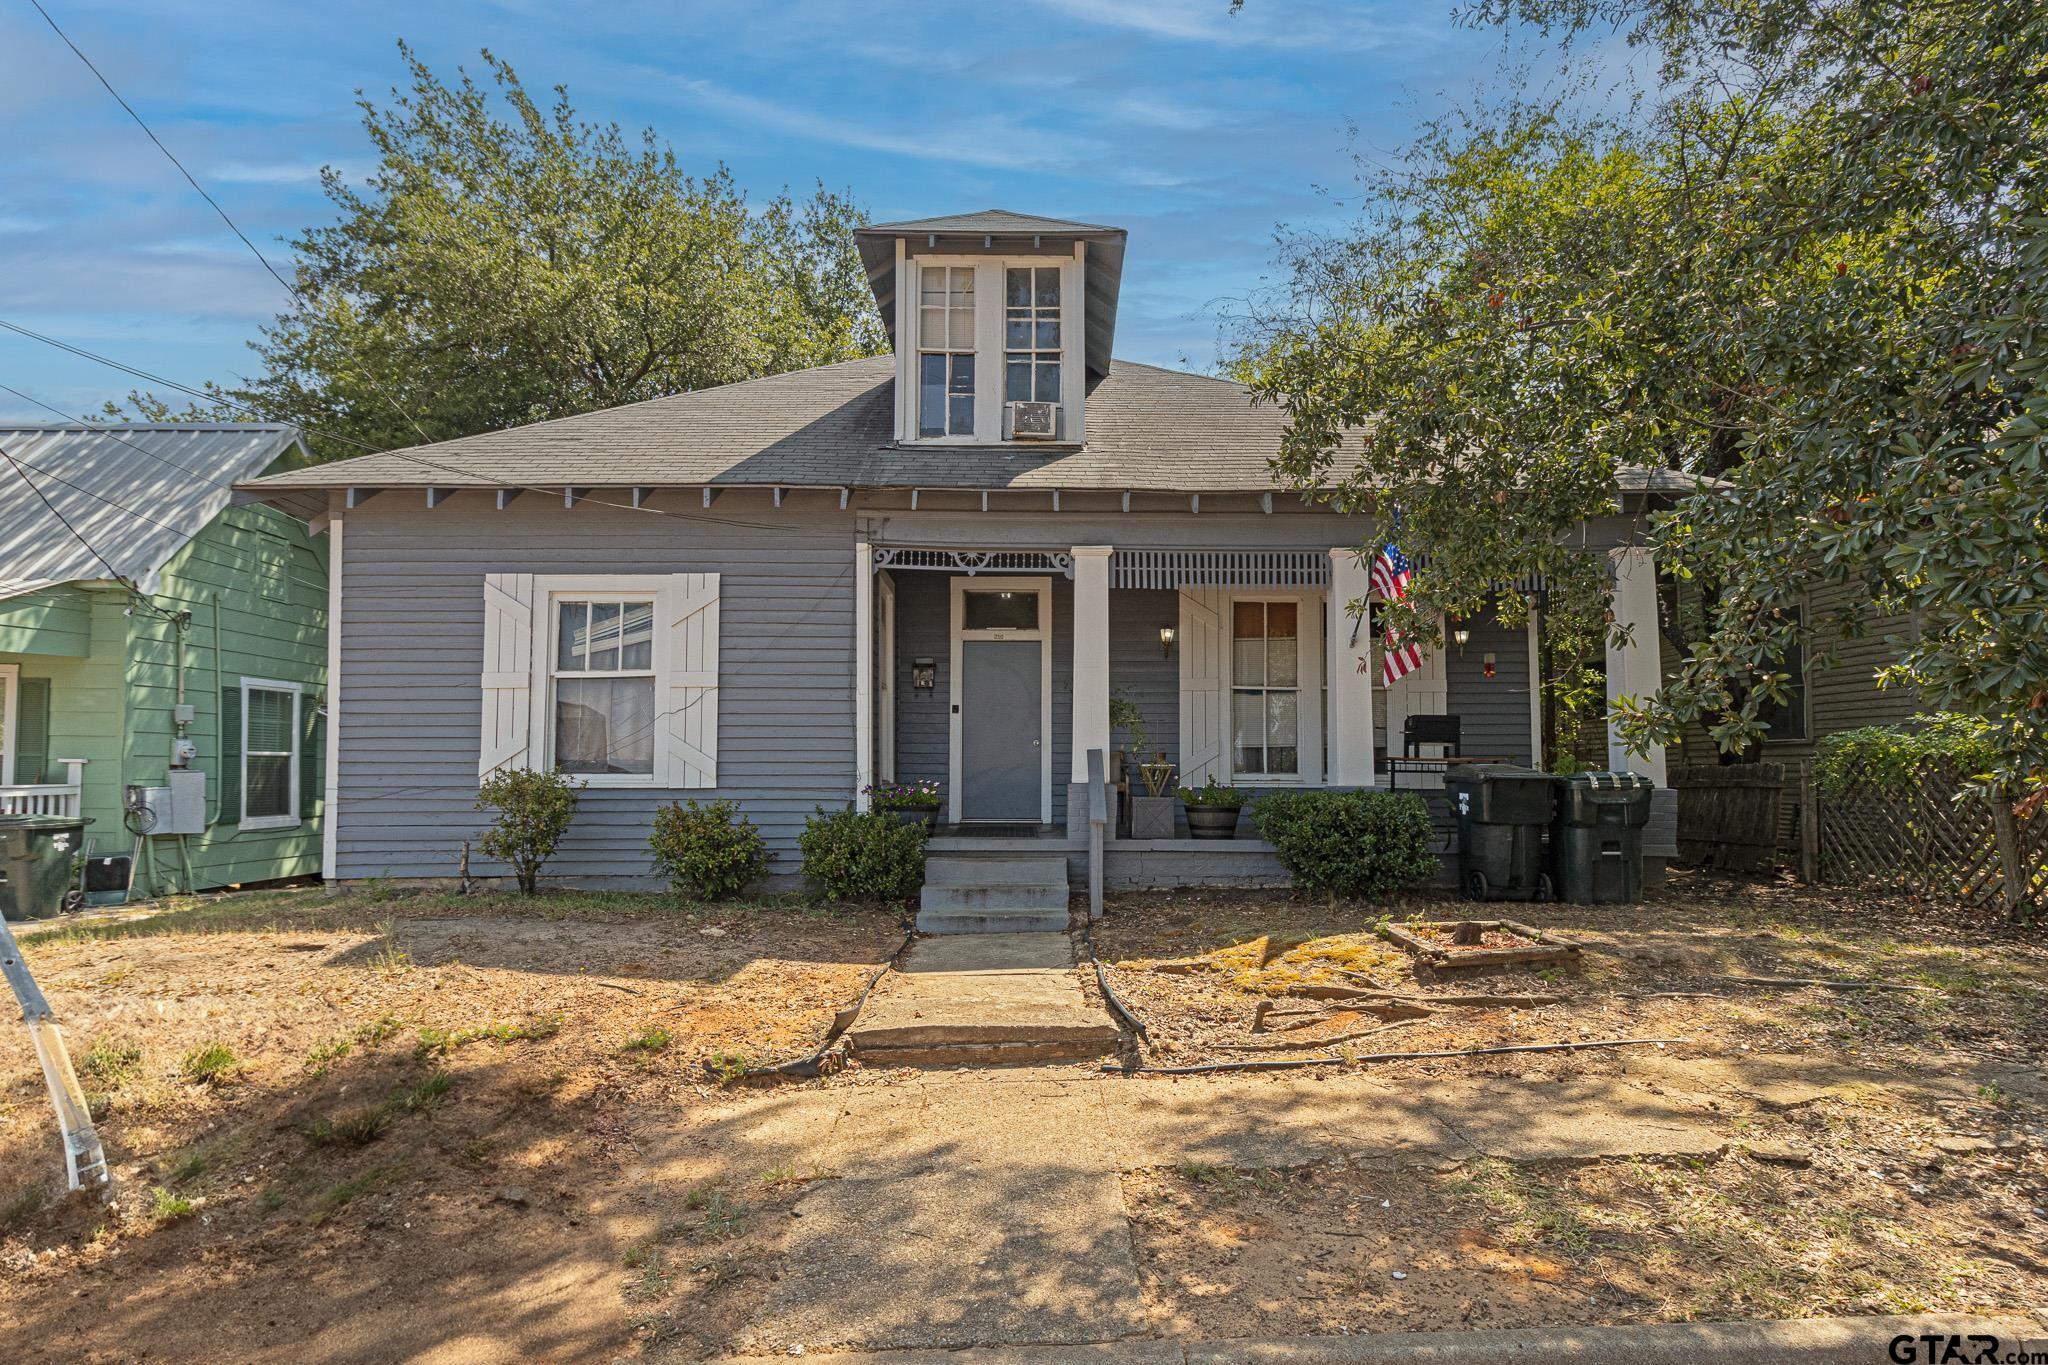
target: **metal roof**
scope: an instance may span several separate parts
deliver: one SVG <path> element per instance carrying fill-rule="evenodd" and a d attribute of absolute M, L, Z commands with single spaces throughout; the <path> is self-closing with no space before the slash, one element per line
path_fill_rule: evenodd
<path fill-rule="evenodd" d="M 996 208 L 969 213 L 864 226 L 855 231 L 855 240 L 891 342 L 895 342 L 896 300 L 896 241 L 922 239 L 915 244 L 925 250 L 1070 255 L 1078 242 L 1084 249 L 1085 331 L 1085 365 L 1091 385 L 1106 379 L 1112 359 L 1115 324 L 1127 233 L 1123 228 L 1043 217 Z"/>
<path fill-rule="evenodd" d="M 144 591 L 154 591 L 162 566 L 231 502 L 231 485 L 306 456 L 297 428 L 271 424 L 94 424 L 0 425 L 0 447 L 12 460 L 0 459 L 0 599 L 80 580 L 128 579 Z"/>

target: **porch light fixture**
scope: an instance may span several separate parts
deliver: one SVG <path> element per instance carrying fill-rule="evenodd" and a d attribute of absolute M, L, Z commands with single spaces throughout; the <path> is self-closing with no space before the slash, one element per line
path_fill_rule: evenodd
<path fill-rule="evenodd" d="M 1163 658 L 1169 657 L 1176 638 L 1176 628 L 1171 625 L 1160 626 L 1159 635 Z"/>
<path fill-rule="evenodd" d="M 1454 629 L 1453 634 L 1453 639 L 1461 654 L 1469 643 L 1471 635 L 1469 628 L 1461 626 Z"/>

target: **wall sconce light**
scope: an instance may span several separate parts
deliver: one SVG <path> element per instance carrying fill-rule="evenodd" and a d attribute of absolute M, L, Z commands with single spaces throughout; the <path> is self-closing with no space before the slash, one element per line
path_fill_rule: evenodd
<path fill-rule="evenodd" d="M 1485 679 L 1493 679 L 1496 675 L 1497 670 L 1496 663 L 1496 654 L 1489 652 L 1483 655 L 1482 671 Z"/>
<path fill-rule="evenodd" d="M 1176 627 L 1167 625 L 1159 628 L 1159 637 L 1161 645 L 1163 658 L 1169 657 L 1176 638 Z"/>
<path fill-rule="evenodd" d="M 914 691 L 933 691 L 935 687 L 935 663 L 932 657 L 918 657 L 913 660 L 912 671 L 912 680 Z"/>
<path fill-rule="evenodd" d="M 1461 655 L 1468 644 L 1471 636 L 1469 628 L 1461 626 L 1454 629 L 1453 634 L 1453 639 Z"/>

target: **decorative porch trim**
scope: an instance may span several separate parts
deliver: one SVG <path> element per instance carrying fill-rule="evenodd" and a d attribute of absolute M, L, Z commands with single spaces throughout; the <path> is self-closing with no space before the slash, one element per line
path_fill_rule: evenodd
<path fill-rule="evenodd" d="M 1256 588 L 1283 587 L 1322 588 L 1330 581 L 1330 558 L 1326 550 L 1284 551 L 1117 550 L 1111 564 L 1111 586 L 1119 588 L 1240 587 Z"/>
<path fill-rule="evenodd" d="M 1074 574 L 1072 554 L 1064 551 L 1015 550 L 994 551 L 896 547 L 876 547 L 873 552 L 873 567 L 877 569 L 918 570 L 963 573 L 969 576 L 985 573 L 1008 574 L 1057 572 L 1070 579 Z"/>

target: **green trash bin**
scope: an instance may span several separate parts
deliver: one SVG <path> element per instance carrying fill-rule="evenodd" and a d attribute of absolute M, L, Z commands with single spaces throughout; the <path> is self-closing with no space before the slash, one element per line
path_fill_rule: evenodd
<path fill-rule="evenodd" d="M 1554 897 L 1553 881 L 1544 864 L 1543 844 L 1556 796 L 1551 777 L 1538 771 L 1504 764 L 1474 764 L 1456 767 L 1444 778 L 1459 831 L 1458 880 L 1462 893 L 1473 900 L 1547 901 Z"/>
<path fill-rule="evenodd" d="M 1643 855 L 1642 832 L 1648 821 L 1653 782 L 1638 774 L 1607 771 L 1557 776 L 1556 815 L 1550 838 L 1552 874 L 1561 900 L 1577 904 L 1635 903 L 1641 899 Z"/>
<path fill-rule="evenodd" d="M 13 921 L 51 917 L 62 912 L 73 881 L 73 857 L 82 849 L 87 818 L 38 815 L 0 815 L 0 855 L 4 855 L 4 865 L 0 865 L 0 917 Z"/>

